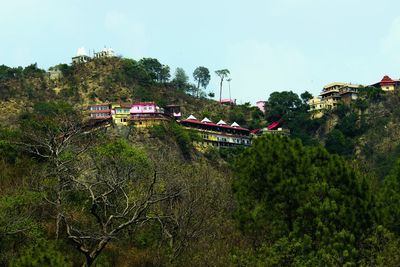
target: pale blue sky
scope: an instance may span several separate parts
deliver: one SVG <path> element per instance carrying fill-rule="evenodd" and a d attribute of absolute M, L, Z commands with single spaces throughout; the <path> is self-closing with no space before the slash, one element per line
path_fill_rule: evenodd
<path fill-rule="evenodd" d="M 226 68 L 231 71 L 232 96 L 242 102 L 266 99 L 272 91 L 292 90 L 298 93 L 308 90 L 314 94 L 318 93 L 324 85 L 336 81 L 366 84 L 377 82 L 385 73 L 396 79 L 400 76 L 400 1 L 344 0 L 242 0 L 204 0 L 200 1 L 180 0 L 115 1 L 95 0 L 2 0 L 0 8 L 0 64 L 12 66 L 26 65 L 36 62 L 43 69 L 59 63 L 69 63 L 79 47 L 100 50 L 106 45 L 112 47 L 117 53 L 130 58 L 155 57 L 172 68 L 183 67 L 190 77 L 197 66 L 207 66 L 213 74 L 216 69 Z M 214 73 L 208 89 L 218 93 L 218 80 Z"/>

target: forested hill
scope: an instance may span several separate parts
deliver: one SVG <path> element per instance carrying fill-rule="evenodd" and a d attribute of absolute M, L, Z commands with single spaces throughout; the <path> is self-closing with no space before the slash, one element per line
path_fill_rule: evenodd
<path fill-rule="evenodd" d="M 214 121 L 222 119 L 228 121 L 235 121 L 244 127 L 259 127 L 264 118 L 257 108 L 251 107 L 249 103 L 244 105 L 230 106 L 219 105 L 217 101 L 209 99 L 209 95 L 213 96 L 219 88 L 206 89 L 210 78 L 209 70 L 204 67 L 198 67 L 193 74 L 196 78 L 199 74 L 195 72 L 199 69 L 205 72 L 206 78 L 198 77 L 195 84 L 190 83 L 188 75 L 183 69 L 178 68 L 172 73 L 167 65 L 160 64 L 157 59 L 145 58 L 138 61 L 130 59 L 114 57 L 96 59 L 86 63 L 69 65 L 61 64 L 50 68 L 48 73 L 40 69 L 34 64 L 26 67 L 11 68 L 4 65 L 0 66 L 0 97 L 3 109 L 3 122 L 6 115 L 15 115 L 19 110 L 41 101 L 64 101 L 83 108 L 92 103 L 112 102 L 154 101 L 161 107 L 170 104 L 180 105 L 184 116 L 194 115 L 200 118 L 207 117 Z M 56 73 L 53 77 L 51 73 Z"/>
<path fill-rule="evenodd" d="M 204 90 L 206 83 L 190 84 L 184 71 L 178 68 L 171 78 L 169 67 L 153 59 L 132 60 L 115 57 L 90 61 L 84 64 L 55 66 L 48 72 L 37 68 L 36 64 L 21 68 L 0 67 L 0 266 L 312 266 L 400 266 L 398 248 L 400 244 L 400 113 L 398 92 L 386 93 L 373 88 L 365 90 L 355 102 L 327 111 L 321 119 L 311 119 L 307 102 L 311 95 L 305 92 L 299 96 L 291 91 L 273 92 L 268 99 L 266 116 L 250 105 L 224 106 L 209 98 Z M 93 127 L 87 123 L 87 105 L 92 103 L 154 101 L 162 107 L 168 104 L 181 104 L 183 116 L 193 115 L 218 120 L 235 121 L 245 127 L 260 128 L 274 121 L 291 130 L 291 136 L 266 135 L 255 138 L 249 148 L 211 148 L 200 152 L 194 149 L 193 142 L 199 138 L 173 122 L 154 126 L 145 130 L 128 127 Z"/>

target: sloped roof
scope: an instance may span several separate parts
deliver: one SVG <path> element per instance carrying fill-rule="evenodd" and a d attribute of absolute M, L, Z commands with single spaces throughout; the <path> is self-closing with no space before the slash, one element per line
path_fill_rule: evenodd
<path fill-rule="evenodd" d="M 233 122 L 231 126 L 232 127 L 240 127 L 240 125 L 238 123 L 234 122 Z"/>
<path fill-rule="evenodd" d="M 226 129 L 231 129 L 240 130 L 248 132 L 250 131 L 248 129 L 236 126 L 235 127 L 228 125 L 218 125 L 214 123 L 205 123 L 201 122 L 196 119 L 197 120 L 190 119 L 186 119 L 188 120 L 182 120 L 181 123 L 187 123 L 201 125 L 205 125 L 209 127 L 218 127 Z M 238 125 L 237 122 L 236 124 Z"/>
<path fill-rule="evenodd" d="M 192 115 L 191 115 L 186 119 L 189 120 L 196 120 L 197 122 L 197 118 Z"/>
<path fill-rule="evenodd" d="M 219 125 L 227 125 L 227 123 L 222 120 L 221 120 L 216 124 Z"/>
<path fill-rule="evenodd" d="M 395 81 L 391 79 L 388 75 L 385 75 L 382 79 L 380 83 L 381 85 L 384 84 L 386 85 L 391 84 L 395 84 Z"/>
<path fill-rule="evenodd" d="M 211 119 L 210 121 L 206 116 L 201 122 L 206 123 L 212 123 Z"/>

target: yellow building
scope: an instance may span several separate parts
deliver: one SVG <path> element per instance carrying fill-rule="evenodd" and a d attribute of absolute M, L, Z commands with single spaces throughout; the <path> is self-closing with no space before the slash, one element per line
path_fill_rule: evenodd
<path fill-rule="evenodd" d="M 127 104 L 112 104 L 112 116 L 113 122 L 117 125 L 122 125 L 126 126 L 129 124 L 130 116 L 130 109 L 131 105 Z"/>
<path fill-rule="evenodd" d="M 400 85 L 400 80 L 394 80 L 389 77 L 390 76 L 385 75 L 380 82 L 370 85 L 374 87 L 380 88 L 384 91 L 389 91 L 387 92 L 395 91 Z"/>
<path fill-rule="evenodd" d="M 172 120 L 172 118 L 165 115 L 161 113 L 155 113 L 153 114 L 149 114 L 131 115 L 130 122 L 135 128 L 137 128 L 141 129 L 151 127 L 155 125 L 159 125 L 162 123 Z"/>

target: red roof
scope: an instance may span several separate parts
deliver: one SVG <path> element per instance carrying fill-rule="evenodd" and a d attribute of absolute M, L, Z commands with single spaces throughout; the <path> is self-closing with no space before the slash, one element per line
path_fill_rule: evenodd
<path fill-rule="evenodd" d="M 216 127 L 224 128 L 229 129 L 233 129 L 245 131 L 249 132 L 249 129 L 244 128 L 240 127 L 234 127 L 227 125 L 220 125 L 213 123 L 207 123 L 196 120 L 183 120 L 180 122 L 186 122 L 196 124 L 202 125 L 206 125 Z"/>
<path fill-rule="evenodd" d="M 109 103 L 101 103 L 99 104 L 90 104 L 89 107 L 94 106 L 108 106 L 111 104 Z"/>
<path fill-rule="evenodd" d="M 111 113 L 111 110 L 109 109 L 107 110 L 90 110 L 89 114 L 90 113 Z"/>
<path fill-rule="evenodd" d="M 279 126 L 280 122 L 273 122 L 267 127 L 269 131 L 270 130 L 273 130 L 277 128 Z"/>
<path fill-rule="evenodd" d="M 382 79 L 380 83 L 382 85 L 394 85 L 395 83 L 396 82 L 389 77 L 390 76 L 385 75 Z"/>
<path fill-rule="evenodd" d="M 155 102 L 136 102 L 138 103 L 133 103 L 132 106 L 139 105 L 155 105 Z"/>

